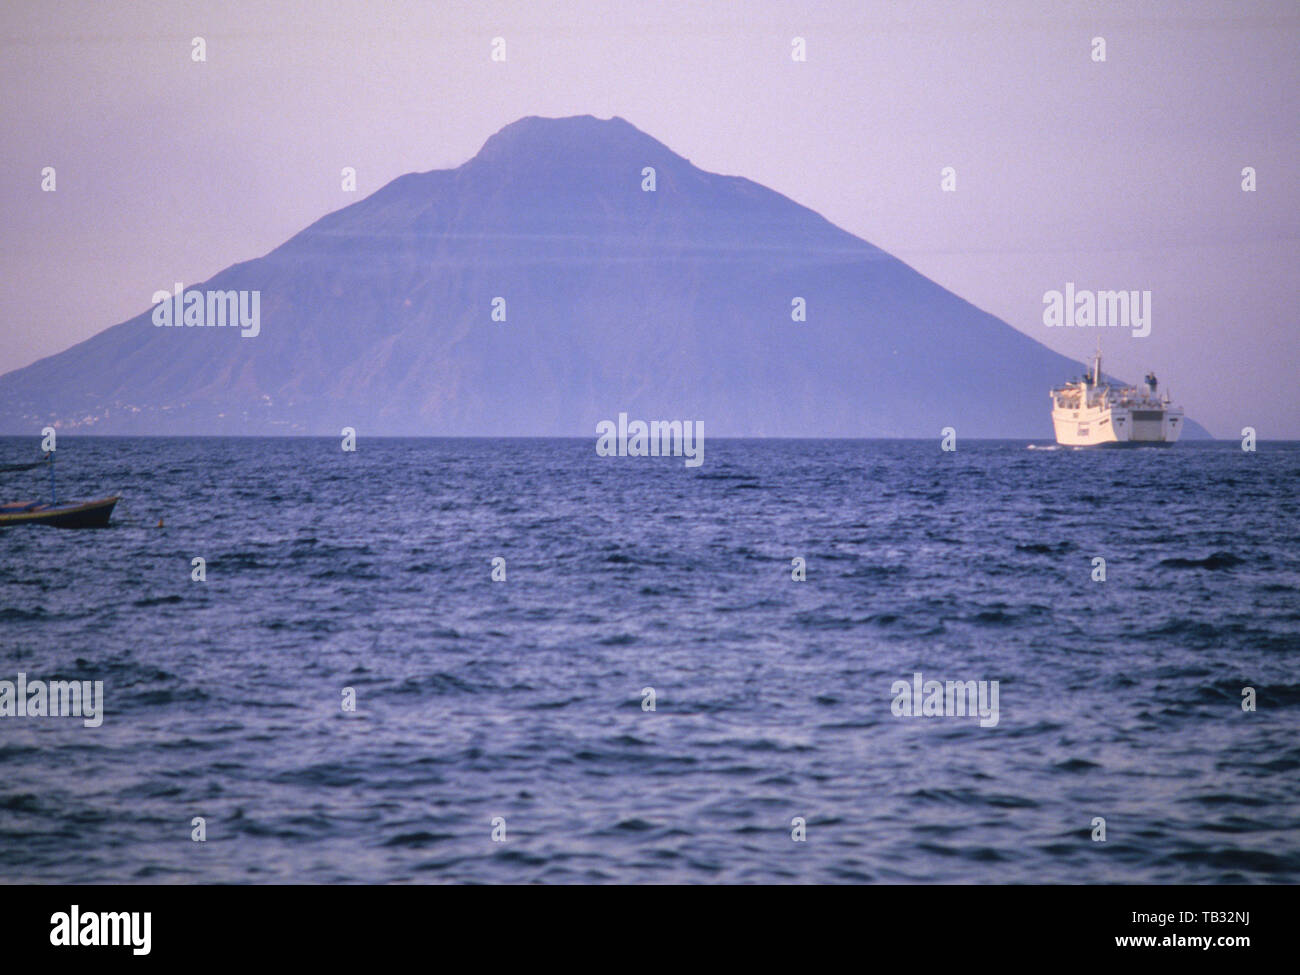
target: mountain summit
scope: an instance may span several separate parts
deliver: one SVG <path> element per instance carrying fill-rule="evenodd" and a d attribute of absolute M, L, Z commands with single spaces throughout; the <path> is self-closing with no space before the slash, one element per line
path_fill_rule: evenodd
<path fill-rule="evenodd" d="M 229 267 L 204 283 L 185 283 L 196 292 L 260 292 L 260 322 L 255 335 L 224 327 L 157 327 L 152 308 L 65 351 L 0 377 L 0 433 L 34 433 L 50 422 L 65 430 L 128 434 L 337 434 L 344 425 L 369 435 L 594 435 L 596 422 L 624 413 L 647 419 L 701 419 L 712 436 L 936 436 L 948 425 L 964 436 L 1050 437 L 1048 389 L 1081 369 L 810 210 L 749 180 L 704 172 L 624 120 L 521 118 L 490 137 L 477 155 L 456 169 L 404 175 L 351 206 L 327 215 L 263 257 Z M 806 307 L 806 321 L 791 320 L 799 298 Z"/>

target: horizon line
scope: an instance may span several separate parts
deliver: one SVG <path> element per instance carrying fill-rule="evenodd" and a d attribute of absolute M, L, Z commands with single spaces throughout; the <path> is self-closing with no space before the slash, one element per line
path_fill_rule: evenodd
<path fill-rule="evenodd" d="M 59 438 L 140 439 L 337 439 L 341 434 L 113 434 L 64 431 L 56 428 Z M 584 441 L 599 436 L 594 433 L 589 435 L 462 435 L 440 434 L 366 434 L 363 439 L 406 440 L 571 440 Z M 816 436 L 709 436 L 709 440 L 740 441 L 800 441 L 895 442 L 926 442 L 943 437 L 939 434 L 933 437 L 860 437 Z M 958 435 L 960 440 L 986 442 L 1019 442 L 1057 444 L 1052 437 L 983 437 Z M 1190 439 L 1179 443 L 1233 443 L 1239 438 L 1218 438 L 1210 436 Z M 40 438 L 40 434 L 0 432 L 0 439 Z M 1256 443 L 1300 443 L 1300 439 L 1269 439 L 1256 437 Z M 359 441 L 364 435 L 357 434 Z"/>

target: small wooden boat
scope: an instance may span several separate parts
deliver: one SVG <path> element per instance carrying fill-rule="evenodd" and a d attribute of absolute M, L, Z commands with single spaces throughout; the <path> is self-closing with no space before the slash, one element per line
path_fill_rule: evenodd
<path fill-rule="evenodd" d="M 22 524 L 40 524 L 63 528 L 93 528 L 106 527 L 116 503 L 120 500 L 120 495 L 91 501 L 74 501 L 54 503 L 40 502 L 18 502 L 0 505 L 0 527 Z"/>

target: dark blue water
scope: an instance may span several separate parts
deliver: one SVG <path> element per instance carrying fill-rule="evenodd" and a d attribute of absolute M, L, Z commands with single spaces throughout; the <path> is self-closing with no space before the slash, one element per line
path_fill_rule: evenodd
<path fill-rule="evenodd" d="M 674 459 L 596 457 L 593 439 L 565 441 L 362 441 L 351 455 L 335 440 L 61 439 L 62 494 L 125 494 L 109 530 L 0 529 L 0 677 L 103 679 L 108 713 L 98 729 L 74 719 L 0 718 L 0 880 L 146 882 L 1271 882 L 1300 880 L 1300 444 L 1264 444 L 1253 455 L 1230 443 L 1125 452 L 1036 451 L 1020 443 L 964 442 L 950 455 L 935 442 L 708 442 L 702 468 Z M 895 717 L 890 687 L 920 671 L 929 679 L 1000 681 L 999 724 L 958 717 Z M 5 476 L 5 500 L 40 494 L 40 472 Z M 0 463 L 31 459 L 31 439 L 0 441 Z M 193 557 L 207 559 L 207 582 L 190 581 Z M 193 817 L 206 817 L 207 843 L 191 841 Z M 807 581 L 791 581 L 791 558 L 807 559 Z M 806 819 L 807 841 L 791 841 L 791 818 Z M 1106 558 L 1107 581 L 1092 582 L 1094 556 Z M 356 713 L 341 710 L 343 688 L 356 689 Z M 1245 686 L 1257 691 L 1258 711 L 1241 709 Z M 506 559 L 506 582 L 490 580 L 496 556 Z M 492 841 L 492 818 L 505 818 L 505 842 Z M 656 711 L 642 710 L 644 687 L 656 689 Z M 1092 840 L 1094 817 L 1106 819 L 1106 841 Z"/>

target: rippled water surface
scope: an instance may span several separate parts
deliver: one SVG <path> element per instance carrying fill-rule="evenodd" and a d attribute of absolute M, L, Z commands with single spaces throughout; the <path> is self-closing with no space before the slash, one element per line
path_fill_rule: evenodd
<path fill-rule="evenodd" d="M 591 440 L 365 440 L 349 455 L 336 440 L 63 438 L 59 445 L 61 495 L 124 494 L 109 530 L 0 529 L 0 678 L 104 680 L 107 716 L 99 729 L 74 719 L 0 718 L 0 880 L 98 882 L 1300 882 L 1300 444 L 1217 444 L 1122 452 L 1027 450 L 1024 442 L 962 442 L 954 455 L 929 442 L 708 441 L 703 467 L 687 469 L 680 458 L 598 458 Z M 919 671 L 928 679 L 1000 681 L 1000 722 L 893 715 L 891 686 Z M 39 473 L 4 475 L 3 501 L 39 495 Z M 0 464 L 32 459 L 35 440 L 0 439 Z M 207 582 L 190 581 L 193 557 L 206 558 Z M 207 843 L 192 842 L 193 817 L 206 817 Z M 807 559 L 807 581 L 791 581 L 793 557 Z M 806 819 L 807 842 L 791 841 L 792 818 Z M 506 582 L 491 581 L 492 558 L 506 559 Z M 1258 711 L 1242 711 L 1245 686 L 1256 688 Z M 1106 582 L 1092 582 L 1094 556 L 1106 559 Z M 492 842 L 493 818 L 505 818 L 506 842 Z M 1092 841 L 1094 817 L 1106 819 L 1106 842 Z M 350 686 L 357 712 L 340 708 Z"/>

